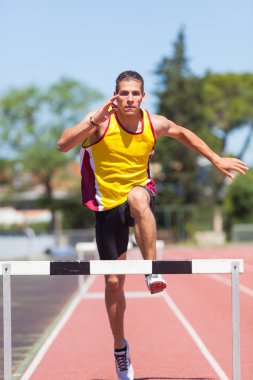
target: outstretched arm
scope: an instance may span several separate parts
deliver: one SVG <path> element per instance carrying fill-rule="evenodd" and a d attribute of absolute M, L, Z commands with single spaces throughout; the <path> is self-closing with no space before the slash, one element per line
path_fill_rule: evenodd
<path fill-rule="evenodd" d="M 99 127 L 103 125 L 107 121 L 111 114 L 117 111 L 114 109 L 109 110 L 110 105 L 112 105 L 114 100 L 118 99 L 118 94 L 109 99 L 99 108 L 87 114 L 83 120 L 79 123 L 74 126 L 67 129 L 63 132 L 57 144 L 57 149 L 62 152 L 66 152 L 70 150 L 77 145 L 82 142 L 88 137 L 95 133 Z"/>
<path fill-rule="evenodd" d="M 234 174 L 230 172 L 231 170 L 239 172 L 241 174 L 245 174 L 246 170 L 248 170 L 248 166 L 242 161 L 236 158 L 226 157 L 222 157 L 217 154 L 200 138 L 196 134 L 189 130 L 174 123 L 163 116 L 153 115 L 151 118 L 153 123 L 154 129 L 157 137 L 161 136 L 165 136 L 169 137 L 174 138 L 183 144 L 195 151 L 199 154 L 205 157 L 220 171 L 232 179 L 234 178 Z"/>

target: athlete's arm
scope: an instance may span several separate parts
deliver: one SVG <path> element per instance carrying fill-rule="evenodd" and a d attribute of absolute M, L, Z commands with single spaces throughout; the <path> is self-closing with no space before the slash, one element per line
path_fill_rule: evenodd
<path fill-rule="evenodd" d="M 67 152 L 90 136 L 94 133 L 95 133 L 98 127 L 90 123 L 90 119 L 94 114 L 94 112 L 90 112 L 90 113 L 86 115 L 84 119 L 79 123 L 63 131 L 63 132 L 57 144 L 57 150 L 61 152 Z"/>
<path fill-rule="evenodd" d="M 233 179 L 234 175 L 229 171 L 232 170 L 236 171 L 241 174 L 245 174 L 245 171 L 249 169 L 246 164 L 242 161 L 236 158 L 226 157 L 222 157 L 217 154 L 200 138 L 193 132 L 186 128 L 182 127 L 162 116 L 157 115 L 153 115 L 151 118 L 156 136 L 158 137 L 162 136 L 169 137 L 173 138 L 177 140 L 181 143 L 193 150 L 199 154 L 205 157 L 224 174 Z"/>
<path fill-rule="evenodd" d="M 62 152 L 66 152 L 70 150 L 77 145 L 82 142 L 88 137 L 95 133 L 100 126 L 102 126 L 107 121 L 111 114 L 116 112 L 116 108 L 109 109 L 110 106 L 113 106 L 113 102 L 119 97 L 116 95 L 106 101 L 101 107 L 87 114 L 83 120 L 79 123 L 74 126 L 67 129 L 63 132 L 57 144 L 57 150 Z"/>

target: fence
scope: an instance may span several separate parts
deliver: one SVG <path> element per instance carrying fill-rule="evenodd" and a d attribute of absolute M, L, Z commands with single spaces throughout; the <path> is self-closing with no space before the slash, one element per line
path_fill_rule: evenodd
<path fill-rule="evenodd" d="M 29 236 L 0 236 L 0 254 L 1 260 L 9 260 L 30 259 L 37 254 L 45 251 L 49 247 L 54 246 L 55 242 L 54 235 L 49 235 Z"/>
<path fill-rule="evenodd" d="M 90 275 L 97 274 L 101 275 L 110 274 L 196 274 L 223 273 L 231 273 L 232 295 L 232 320 L 233 352 L 233 380 L 240 380 L 240 317 L 239 294 L 239 273 L 244 272 L 244 263 L 242 259 L 235 259 L 231 260 L 227 259 L 199 260 L 195 260 L 178 260 L 174 261 L 166 260 L 155 261 L 149 260 L 137 260 L 101 261 L 97 260 L 85 261 L 36 261 L 20 261 L 0 262 L 0 273 L 3 277 L 3 310 L 4 332 L 4 380 L 11 380 L 12 374 L 12 357 L 11 334 L 11 275 Z"/>
<path fill-rule="evenodd" d="M 94 229 L 85 229 L 81 230 L 77 229 L 73 230 L 63 230 L 57 233 L 36 233 L 31 229 L 24 230 L 19 233 L 15 232 L 1 231 L 0 236 L 0 260 L 36 260 L 40 257 L 42 261 L 42 255 L 46 252 L 53 255 L 55 252 L 57 256 L 69 256 L 74 254 L 76 243 L 81 241 L 86 242 L 92 242 L 95 238 L 95 233 Z"/>
<path fill-rule="evenodd" d="M 253 224 L 235 224 L 232 228 L 231 235 L 233 243 L 234 242 L 253 242 Z"/>

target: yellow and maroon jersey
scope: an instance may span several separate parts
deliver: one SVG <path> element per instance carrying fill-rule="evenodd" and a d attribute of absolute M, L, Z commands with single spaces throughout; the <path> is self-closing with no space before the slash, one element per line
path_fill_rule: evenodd
<path fill-rule="evenodd" d="M 147 186 L 154 195 L 155 193 L 154 183 L 150 177 L 149 164 L 150 159 L 154 151 L 154 146 L 156 139 L 150 117 L 146 110 L 142 110 L 143 115 L 141 132 L 133 133 L 127 131 L 119 121 L 116 114 L 111 116 L 103 136 L 95 143 L 91 144 L 89 138 L 85 140 L 81 148 L 80 161 L 82 181 L 81 187 L 82 191 L 83 205 L 93 210 L 98 211 L 109 210 L 121 204 L 126 201 L 128 193 L 134 186 L 138 185 Z"/>

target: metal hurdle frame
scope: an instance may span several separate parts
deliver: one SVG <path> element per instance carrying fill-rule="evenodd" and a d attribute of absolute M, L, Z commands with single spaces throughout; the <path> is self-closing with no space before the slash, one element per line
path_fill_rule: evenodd
<path fill-rule="evenodd" d="M 114 261 L 106 260 L 102 261 L 98 260 L 84 261 L 86 260 L 68 261 L 7 261 L 9 262 L 0 261 L 0 273 L 3 277 L 3 318 L 4 340 L 4 380 L 11 380 L 12 376 L 12 353 L 11 308 L 11 275 L 95 275 L 118 274 L 213 274 L 222 274 L 227 273 L 231 274 L 232 319 L 233 369 L 233 380 L 240 380 L 240 305 L 239 282 L 239 274 L 244 272 L 244 259 L 194 259 L 192 260 L 161 260 L 157 261 L 147 260 L 125 260 Z"/>

